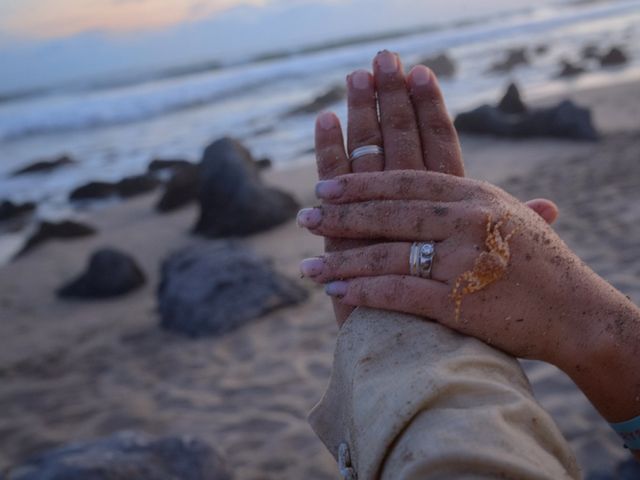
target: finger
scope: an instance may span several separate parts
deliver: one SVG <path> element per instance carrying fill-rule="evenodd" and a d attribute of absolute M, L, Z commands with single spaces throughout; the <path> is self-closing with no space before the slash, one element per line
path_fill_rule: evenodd
<path fill-rule="evenodd" d="M 348 150 L 349 154 L 359 147 L 373 145 L 382 147 L 382 136 L 378 120 L 377 105 L 373 77 L 367 70 L 358 70 L 349 76 L 347 80 L 348 90 Z M 351 168 L 353 172 L 382 171 L 384 167 L 384 157 L 380 154 L 370 154 L 358 158 L 352 161 Z"/>
<path fill-rule="evenodd" d="M 349 164 L 344 147 L 344 143 L 342 131 L 339 120 L 335 114 L 331 112 L 323 112 L 317 117 L 315 131 L 315 147 L 318 175 L 320 180 L 327 179 L 350 172 Z"/>
<path fill-rule="evenodd" d="M 298 215 L 298 224 L 309 229 L 314 234 L 323 236 L 369 240 L 376 240 L 380 239 L 408 241 L 441 241 L 451 236 L 456 229 L 460 230 L 465 229 L 469 234 L 472 225 L 461 203 L 443 203 L 423 201 L 394 201 L 375 201 L 340 205 L 326 204 L 320 207 L 302 209 Z"/>
<path fill-rule="evenodd" d="M 477 181 L 429 171 L 405 170 L 398 170 L 386 172 L 373 172 L 344 175 L 331 180 L 319 182 L 316 186 L 316 196 L 320 199 L 336 204 L 360 202 L 370 200 L 428 200 L 446 202 L 452 202 L 471 198 L 482 194 L 483 183 Z"/>
<path fill-rule="evenodd" d="M 386 50 L 378 54 L 374 61 L 374 76 L 380 112 L 380 124 L 382 132 L 385 152 L 385 170 L 402 169 L 425 169 L 422 157 L 422 151 L 416 118 L 410 99 L 401 63 L 397 55 Z"/>
<path fill-rule="evenodd" d="M 320 180 L 326 180 L 350 172 L 350 167 L 344 147 L 343 135 L 339 120 L 333 112 L 323 112 L 317 117 L 315 132 L 315 145 L 318 175 Z M 325 252 L 354 247 L 354 241 L 335 238 L 325 238 Z M 334 312 L 339 324 L 343 323 L 353 309 L 352 307 L 333 301 Z"/>
<path fill-rule="evenodd" d="M 417 116 L 419 132 L 423 151 L 423 157 L 428 170 L 460 176 L 464 176 L 464 168 L 459 140 L 455 129 L 449 115 L 436 77 L 431 70 L 424 66 L 418 65 L 412 69 L 408 77 L 408 81 L 412 102 Z"/>
<path fill-rule="evenodd" d="M 348 305 L 370 307 L 407 313 L 438 320 L 450 318 L 453 316 L 453 304 L 449 298 L 449 286 L 436 281 L 410 276 L 403 276 L 389 275 L 376 277 L 361 277 L 350 280 L 330 283 L 324 288 L 328 295 L 338 299 L 342 303 Z"/>
<path fill-rule="evenodd" d="M 547 224 L 551 225 L 556 221 L 559 215 L 559 210 L 556 204 L 550 200 L 546 199 L 535 199 L 524 202 L 528 207 L 535 211 L 539 216 L 543 218 Z"/>
<path fill-rule="evenodd" d="M 304 259 L 300 264 L 300 270 L 303 276 L 319 283 L 325 283 L 333 281 L 358 277 L 368 277 L 390 275 L 410 275 L 410 265 L 409 260 L 412 243 L 403 242 L 384 243 L 332 253 L 328 253 L 320 257 Z M 431 279 L 446 283 L 456 279 L 461 273 L 470 269 L 477 254 L 476 250 L 472 247 L 460 247 L 447 241 L 434 244 L 435 252 L 432 264 Z"/>

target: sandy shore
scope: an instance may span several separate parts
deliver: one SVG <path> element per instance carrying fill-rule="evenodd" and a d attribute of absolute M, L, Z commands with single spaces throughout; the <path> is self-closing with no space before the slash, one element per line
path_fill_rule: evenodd
<path fill-rule="evenodd" d="M 154 196 L 147 196 L 86 214 L 101 232 L 96 236 L 79 240 L 48 243 L 18 261 L 0 268 L 0 403 L 0 471 L 31 453 L 72 440 L 87 439 L 128 428 L 160 434 L 183 433 L 201 436 L 221 452 L 238 479 L 336 479 L 335 463 L 306 424 L 306 413 L 319 398 L 328 379 L 336 329 L 329 302 L 319 288 L 305 284 L 313 292 L 307 304 L 273 313 L 222 338 L 191 341 L 159 330 L 155 296 L 160 261 L 176 248 L 202 241 L 188 234 L 197 213 L 194 206 L 166 216 L 153 212 Z M 596 123 L 606 136 L 598 145 L 544 140 L 518 142 L 483 138 L 462 138 L 468 174 L 501 185 L 520 198 L 547 196 L 557 202 L 563 212 L 556 227 L 562 236 L 593 268 L 636 301 L 640 303 L 640 130 L 640 82 L 576 93 L 573 99 L 594 109 Z M 627 455 L 613 434 L 566 377 L 548 365 L 528 361 L 526 366 L 541 402 L 552 412 L 574 447 L 586 471 L 609 470 Z M 150 278 L 146 287 L 122 299 L 96 302 L 63 302 L 54 298 L 54 290 L 82 269 L 90 252 L 100 246 L 116 246 L 134 255 Z M 276 269 L 295 277 L 299 259 L 321 252 L 321 241 L 306 234 L 291 223 L 251 238 L 246 243 L 273 260 Z M 268 172 L 267 181 L 293 192 L 303 204 L 313 204 L 314 166 Z"/>

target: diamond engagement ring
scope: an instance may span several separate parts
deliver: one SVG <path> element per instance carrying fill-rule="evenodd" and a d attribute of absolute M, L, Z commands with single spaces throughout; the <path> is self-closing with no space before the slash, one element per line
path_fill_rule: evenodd
<path fill-rule="evenodd" d="M 411 275 L 420 277 L 422 278 L 431 279 L 431 275 L 434 257 L 435 257 L 435 243 L 433 242 L 419 243 L 421 242 L 416 242 L 411 245 L 409 260 L 409 271 Z"/>
<path fill-rule="evenodd" d="M 357 159 L 366 155 L 379 154 L 383 156 L 384 152 L 383 148 L 377 145 L 365 145 L 367 146 L 362 146 L 355 149 L 351 153 L 349 158 L 350 162 L 352 162 Z"/>

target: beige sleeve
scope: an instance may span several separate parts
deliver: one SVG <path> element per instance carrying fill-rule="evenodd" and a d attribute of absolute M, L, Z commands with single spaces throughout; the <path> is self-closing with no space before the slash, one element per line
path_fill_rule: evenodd
<path fill-rule="evenodd" d="M 551 418 L 534 399 L 526 377 L 515 359 L 472 338 L 463 336 L 435 323 L 402 314 L 359 308 L 350 317 L 339 333 L 330 385 L 323 398 L 310 414 L 310 425 L 337 459 L 340 443 L 348 446 L 351 464 L 358 480 L 469 479 L 581 479 L 574 456 Z"/>

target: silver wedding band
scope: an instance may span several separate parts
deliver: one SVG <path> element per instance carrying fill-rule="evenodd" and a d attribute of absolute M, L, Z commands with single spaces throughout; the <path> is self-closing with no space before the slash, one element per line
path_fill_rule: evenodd
<path fill-rule="evenodd" d="M 349 158 L 350 162 L 352 162 L 357 159 L 364 156 L 369 155 L 376 155 L 374 154 L 384 155 L 384 151 L 383 148 L 377 145 L 368 145 L 362 146 L 357 148 L 352 151 Z"/>
<path fill-rule="evenodd" d="M 423 243 L 419 242 L 414 242 L 411 246 L 409 260 L 409 271 L 412 276 L 417 276 L 422 278 L 431 279 L 433 262 L 435 255 L 435 242 L 427 242 Z"/>

